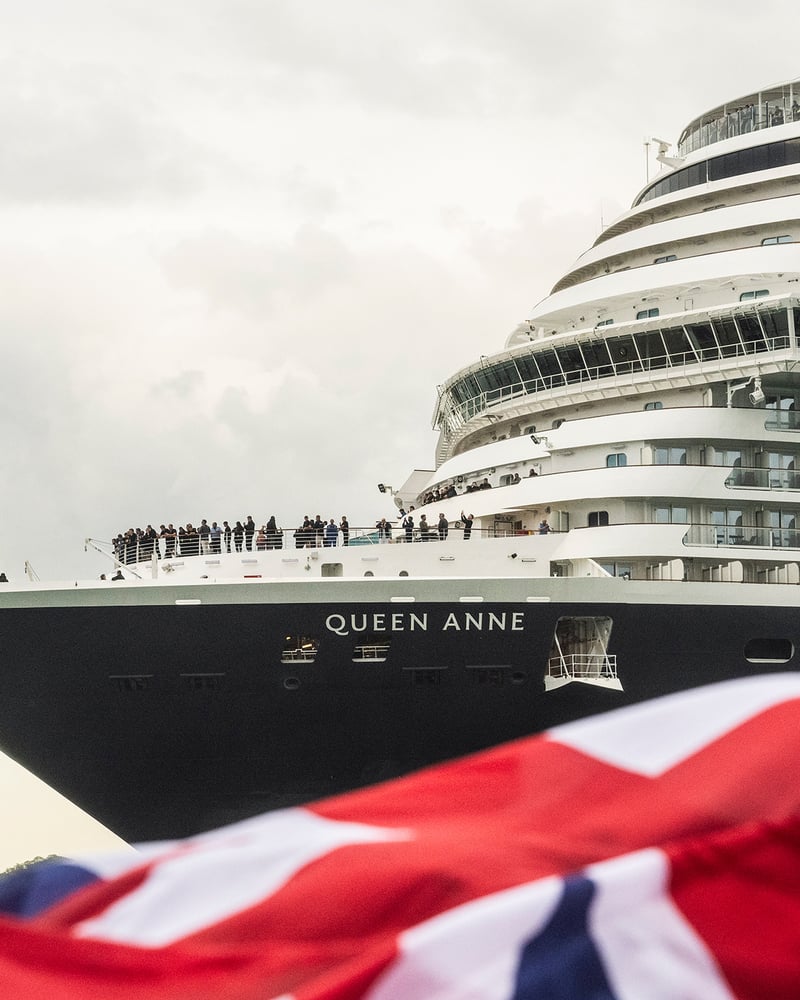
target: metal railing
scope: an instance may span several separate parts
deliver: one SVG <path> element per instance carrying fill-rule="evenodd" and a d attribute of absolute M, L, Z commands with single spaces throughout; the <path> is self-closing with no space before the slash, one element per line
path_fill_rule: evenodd
<path fill-rule="evenodd" d="M 548 676 L 557 679 L 617 679 L 617 662 L 616 655 L 603 653 L 573 653 L 550 658 L 548 665 Z"/>
<path fill-rule="evenodd" d="M 453 395 L 454 385 L 443 392 L 437 415 L 439 426 L 450 434 L 474 417 L 497 405 L 519 398 L 564 388 L 578 388 L 606 379 L 665 370 L 685 370 L 693 366 L 745 358 L 792 348 L 791 339 L 787 334 L 736 344 L 729 344 L 646 357 L 636 353 L 622 360 L 612 356 L 601 364 L 557 372 L 512 382 L 476 393 L 466 400 L 455 402 Z M 668 325 L 669 316 L 664 316 L 664 326 Z"/>
<path fill-rule="evenodd" d="M 253 559 L 269 551 L 288 553 L 309 550 L 341 549 L 345 547 L 374 546 L 385 544 L 430 543 L 456 539 L 483 539 L 527 536 L 541 533 L 538 528 L 516 530 L 510 526 L 473 527 L 465 535 L 463 521 L 450 522 L 445 538 L 441 539 L 437 527 L 430 527 L 426 533 L 416 524 L 409 535 L 402 526 L 393 522 L 390 537 L 382 537 L 374 527 L 351 527 L 347 544 L 340 534 L 334 543 L 328 545 L 314 533 L 312 537 L 298 538 L 289 530 L 283 532 L 280 542 L 272 546 L 226 546 L 224 542 L 218 547 L 202 547 L 194 543 L 184 544 L 177 542 L 168 548 L 163 537 L 154 542 L 138 542 L 120 546 L 94 538 L 86 538 L 86 544 L 112 559 L 120 566 L 130 566 L 140 563 L 149 563 L 154 559 L 165 562 L 177 559 L 197 558 L 209 559 L 230 554 L 245 559 Z M 548 533 L 558 533 L 551 526 Z"/>

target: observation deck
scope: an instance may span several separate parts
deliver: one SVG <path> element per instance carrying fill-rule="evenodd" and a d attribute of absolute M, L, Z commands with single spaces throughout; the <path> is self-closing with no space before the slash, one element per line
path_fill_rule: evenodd
<path fill-rule="evenodd" d="M 786 124 L 793 121 L 800 121 L 800 80 L 791 80 L 729 101 L 704 113 L 689 124 L 683 131 L 678 142 L 677 151 L 679 156 L 683 157 L 706 146 L 737 136 Z"/>
<path fill-rule="evenodd" d="M 623 383 L 629 388 L 641 384 L 641 392 L 651 392 L 663 385 L 688 385 L 752 374 L 773 362 L 778 366 L 798 361 L 800 351 L 796 331 L 800 330 L 800 299 L 794 296 L 771 296 L 754 305 L 732 304 L 715 309 L 662 317 L 615 326 L 613 335 L 600 336 L 597 328 L 576 331 L 568 337 L 540 341 L 498 354 L 459 372 L 441 387 L 433 425 L 442 432 L 436 460 L 440 462 L 454 454 L 457 443 L 479 417 L 488 422 L 534 412 L 545 401 L 549 407 L 617 393 Z"/>

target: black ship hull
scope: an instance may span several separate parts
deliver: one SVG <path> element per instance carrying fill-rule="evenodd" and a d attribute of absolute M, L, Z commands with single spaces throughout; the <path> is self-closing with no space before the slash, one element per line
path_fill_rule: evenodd
<path fill-rule="evenodd" d="M 793 651 L 800 643 L 800 615 L 790 606 L 667 602 L 654 590 L 612 580 L 589 601 L 590 585 L 547 581 L 481 581 L 486 599 L 475 604 L 476 582 L 409 584 L 402 604 L 375 580 L 369 592 L 349 590 L 345 581 L 325 585 L 275 601 L 269 585 L 99 592 L 93 603 L 76 592 L 49 592 L 35 600 L 17 594 L 0 609 L 3 660 L 0 705 L 0 747 L 126 840 L 180 837 L 266 810 L 341 792 L 595 713 L 719 679 L 792 668 Z M 607 651 L 617 658 L 619 689 L 575 681 L 546 691 L 545 679 L 559 621 L 594 618 L 612 622 Z M 789 658 L 745 655 L 765 641 L 769 650 L 792 648 Z M 287 650 L 288 637 L 314 640 L 313 652 Z"/>

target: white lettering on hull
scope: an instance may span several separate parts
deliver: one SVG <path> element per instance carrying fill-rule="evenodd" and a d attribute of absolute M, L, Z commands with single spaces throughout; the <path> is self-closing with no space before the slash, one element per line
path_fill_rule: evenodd
<path fill-rule="evenodd" d="M 352 633 L 368 633 L 416 631 L 423 632 L 429 630 L 429 613 L 395 612 L 391 613 L 368 613 L 334 614 L 327 616 L 325 624 L 328 631 L 341 636 L 346 636 Z M 519 632 L 524 631 L 524 611 L 511 612 L 450 612 L 439 626 L 440 631 L 490 632 L 495 631 L 506 631 Z"/>

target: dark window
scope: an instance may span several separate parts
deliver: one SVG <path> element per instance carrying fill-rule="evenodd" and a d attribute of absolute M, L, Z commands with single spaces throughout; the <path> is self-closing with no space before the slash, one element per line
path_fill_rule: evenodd
<path fill-rule="evenodd" d="M 614 453 L 606 455 L 606 466 L 610 468 L 617 467 L 622 467 L 627 465 L 627 457 L 625 453 Z"/>
<path fill-rule="evenodd" d="M 587 524 L 590 527 L 605 526 L 609 525 L 609 516 L 607 511 L 594 511 L 588 513 Z"/>
<path fill-rule="evenodd" d="M 677 257 L 674 253 L 670 255 L 662 256 L 655 259 L 653 263 L 658 264 L 673 261 L 677 259 Z"/>
<path fill-rule="evenodd" d="M 663 403 L 660 401 L 654 401 L 645 403 L 644 408 L 645 411 L 652 410 L 659 410 L 663 408 Z"/>
<path fill-rule="evenodd" d="M 598 342 L 587 342 L 581 345 L 583 355 L 590 373 L 590 377 L 597 377 L 611 373 L 612 369 L 611 364 L 611 359 L 607 342 L 603 340 Z M 797 327 L 800 331 L 800 322 Z"/>
<path fill-rule="evenodd" d="M 634 337 L 638 352 L 647 369 L 661 368 L 666 366 L 666 350 L 660 332 L 656 330 L 636 333 Z"/>
<path fill-rule="evenodd" d="M 669 357 L 679 364 L 694 360 L 694 353 L 682 327 L 664 329 L 662 333 L 667 349 Z"/>
<path fill-rule="evenodd" d="M 772 169 L 800 162 L 800 139 L 791 139 L 781 142 L 764 144 L 718 156 L 671 173 L 668 177 L 656 181 L 637 199 L 634 205 L 680 190 L 706 183 L 765 169 Z M 709 141 L 716 141 L 726 137 L 725 122 L 720 123 L 722 130 L 721 135 L 714 122 L 714 136 L 709 135 Z M 743 123 L 741 131 L 746 132 L 751 129 Z"/>
<path fill-rule="evenodd" d="M 742 351 L 742 345 L 736 325 L 732 318 L 728 317 L 722 317 L 713 319 L 713 325 L 715 333 L 721 349 L 722 356 L 725 357 L 735 356 Z"/>
<path fill-rule="evenodd" d="M 659 308 L 651 308 L 637 312 L 636 317 L 637 320 L 651 318 L 659 316 Z"/>
<path fill-rule="evenodd" d="M 792 659 L 794 652 L 792 641 L 785 638 L 759 637 L 749 640 L 746 644 L 744 650 L 745 657 L 749 662 L 764 663 L 785 663 Z"/>

